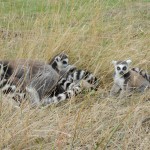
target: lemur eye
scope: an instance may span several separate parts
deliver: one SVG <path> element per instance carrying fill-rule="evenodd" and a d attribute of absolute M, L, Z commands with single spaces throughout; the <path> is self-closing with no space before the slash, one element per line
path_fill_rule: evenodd
<path fill-rule="evenodd" d="M 62 61 L 63 64 L 67 64 L 67 61 L 63 60 L 65 61 Z"/>
<path fill-rule="evenodd" d="M 117 66 L 117 70 L 120 70 L 122 68 L 118 67 Z"/>
<path fill-rule="evenodd" d="M 124 71 L 128 69 L 127 68 L 125 65 L 123 68 Z"/>

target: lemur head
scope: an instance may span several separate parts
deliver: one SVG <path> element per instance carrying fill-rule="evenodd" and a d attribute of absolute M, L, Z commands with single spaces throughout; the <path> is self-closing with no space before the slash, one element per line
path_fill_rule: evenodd
<path fill-rule="evenodd" d="M 118 75 L 122 76 L 128 72 L 129 70 L 129 64 L 133 61 L 129 60 L 125 60 L 127 61 L 112 61 L 113 64 L 115 68 L 115 73 Z"/>
<path fill-rule="evenodd" d="M 51 64 L 53 68 L 54 69 L 58 71 L 61 71 L 62 70 L 68 66 L 68 55 L 65 54 L 65 53 L 61 53 L 57 55 L 53 57 L 53 59 L 49 62 L 50 66 Z"/>
<path fill-rule="evenodd" d="M 55 61 L 57 62 L 57 66 L 59 70 L 63 70 L 62 69 L 67 67 L 68 65 L 68 56 L 66 54 L 62 53 L 61 54 L 55 57 Z"/>

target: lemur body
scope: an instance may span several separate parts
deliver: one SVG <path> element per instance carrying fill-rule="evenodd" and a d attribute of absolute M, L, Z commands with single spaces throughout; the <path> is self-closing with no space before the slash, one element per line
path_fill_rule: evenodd
<path fill-rule="evenodd" d="M 110 92 L 111 96 L 112 96 L 116 94 L 120 91 L 121 91 L 119 97 L 122 98 L 129 95 L 132 90 L 135 89 L 140 92 L 142 92 L 146 90 L 148 88 L 150 88 L 150 82 L 143 77 L 142 75 L 137 72 L 133 70 L 129 70 L 129 66 L 131 62 L 131 60 L 126 60 L 128 61 L 115 61 L 111 62 L 113 63 L 115 68 L 114 79 L 114 83 L 112 87 Z"/>
<path fill-rule="evenodd" d="M 19 84 L 20 87 L 19 88 L 24 91 L 27 90 L 28 93 L 30 93 L 33 104 L 34 102 L 39 103 L 42 98 L 47 94 L 53 90 L 57 83 L 59 79 L 59 75 L 58 74 L 52 67 L 52 66 L 45 64 L 43 62 L 27 60 L 19 60 L 15 61 L 2 61 L 1 63 L 4 68 L 7 68 L 2 72 L 1 77 L 4 78 L 1 80 L 8 80 L 7 83 L 7 87 L 9 83 L 13 85 L 15 85 Z M 5 86 L 1 89 L 3 90 L 3 88 L 6 89 Z"/>

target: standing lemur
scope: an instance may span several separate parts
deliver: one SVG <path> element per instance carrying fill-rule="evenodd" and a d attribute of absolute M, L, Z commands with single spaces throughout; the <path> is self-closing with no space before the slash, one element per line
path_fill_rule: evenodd
<path fill-rule="evenodd" d="M 122 98 L 127 96 L 130 95 L 132 90 L 135 89 L 139 92 L 143 92 L 144 91 L 148 88 L 150 88 L 150 76 L 143 70 L 138 69 L 140 68 L 134 68 L 130 69 L 129 65 L 130 67 L 131 60 L 128 60 L 124 61 L 112 61 L 113 64 L 115 68 L 114 79 L 114 83 L 112 87 L 110 92 L 111 96 L 115 95 L 116 94 L 120 91 L 121 91 L 119 97 Z"/>

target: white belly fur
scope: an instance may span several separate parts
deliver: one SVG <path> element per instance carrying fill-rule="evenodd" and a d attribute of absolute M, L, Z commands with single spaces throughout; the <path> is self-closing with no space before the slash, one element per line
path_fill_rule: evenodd
<path fill-rule="evenodd" d="M 125 82 L 124 78 L 116 77 L 115 75 L 114 80 L 115 84 L 117 84 L 122 90 L 124 86 L 124 80 Z"/>

